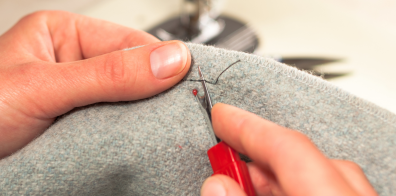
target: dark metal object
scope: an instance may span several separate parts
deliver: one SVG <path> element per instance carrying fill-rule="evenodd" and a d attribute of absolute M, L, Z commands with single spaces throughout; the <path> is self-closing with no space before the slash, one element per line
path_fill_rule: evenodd
<path fill-rule="evenodd" d="M 312 74 L 316 76 L 322 77 L 324 79 L 329 79 L 345 76 L 351 74 L 347 72 L 343 73 L 322 73 L 315 71 L 313 71 Z"/>
<path fill-rule="evenodd" d="M 340 61 L 340 59 L 328 58 L 321 58 L 303 57 L 281 57 L 278 61 L 286 64 L 292 66 L 305 70 L 312 70 L 315 66 L 322 65 L 330 63 L 332 63 Z"/>
<path fill-rule="evenodd" d="M 313 75 L 321 77 L 324 79 L 330 79 L 347 75 L 349 74 L 348 72 L 340 73 L 327 73 L 329 72 L 323 73 L 319 72 L 315 70 L 316 67 L 322 65 L 341 61 L 341 59 L 330 58 L 326 58 L 300 57 L 283 57 L 281 58 L 277 58 L 276 60 L 278 61 L 286 64 L 293 67 L 311 72 Z"/>
<path fill-rule="evenodd" d="M 192 40 L 188 36 L 185 27 L 181 24 L 179 16 L 166 21 L 148 30 L 147 32 L 157 37 L 158 39 L 157 32 L 160 28 L 176 36 L 178 40 L 187 41 Z M 222 32 L 217 36 L 203 44 L 214 45 L 216 46 L 218 42 L 230 35 L 236 31 L 242 28 L 246 28 L 246 24 L 242 22 L 229 17 L 221 16 L 216 20 L 220 20 L 224 21 L 224 28 Z M 247 47 L 243 52 L 252 53 L 255 51 L 259 44 L 259 40 L 256 33 L 253 38 L 254 40 L 251 45 Z"/>
<path fill-rule="evenodd" d="M 211 45 L 222 48 L 250 53 L 254 53 L 259 44 L 259 40 L 254 30 L 249 26 L 247 24 L 225 16 L 221 16 L 217 17 L 220 13 L 211 14 L 213 2 L 212 0 L 184 0 L 183 3 L 184 7 L 180 16 L 166 21 L 148 30 L 149 33 L 164 41 L 171 40 L 175 40 L 190 41 L 194 43 L 201 43 Z M 314 75 L 327 79 L 346 75 L 349 73 L 321 73 L 314 70 L 316 66 L 339 61 L 339 59 L 323 58 L 317 58 L 309 57 L 305 58 L 299 57 L 275 57 L 267 56 L 285 64 L 309 71 Z M 192 11 L 188 12 L 187 5 L 191 5 L 195 8 Z"/>

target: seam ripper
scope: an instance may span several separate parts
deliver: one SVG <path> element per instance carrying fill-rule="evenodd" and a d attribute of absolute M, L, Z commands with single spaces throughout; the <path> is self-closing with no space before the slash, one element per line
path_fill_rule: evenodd
<path fill-rule="evenodd" d="M 216 144 L 207 151 L 208 156 L 213 170 L 213 175 L 222 174 L 230 177 L 238 183 L 248 196 L 255 196 L 255 193 L 250 176 L 246 163 L 240 159 L 239 153 L 232 149 L 229 145 L 217 138 L 213 130 L 211 119 L 212 102 L 208 90 L 205 79 L 202 73 L 199 64 L 198 67 L 198 71 L 203 88 L 204 96 L 198 96 L 198 90 L 193 88 L 193 93 L 199 103 L 201 110 L 204 112 L 206 121 L 210 130 L 210 134 L 214 144 Z"/>

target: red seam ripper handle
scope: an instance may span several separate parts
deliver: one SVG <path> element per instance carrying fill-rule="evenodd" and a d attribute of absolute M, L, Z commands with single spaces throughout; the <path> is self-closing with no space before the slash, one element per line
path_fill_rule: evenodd
<path fill-rule="evenodd" d="M 223 141 L 209 149 L 207 153 L 214 173 L 213 175 L 220 174 L 226 175 L 232 178 L 238 183 L 248 196 L 255 196 L 255 193 L 247 166 L 245 162 L 241 160 L 239 154 L 233 149 L 224 142 Z"/>

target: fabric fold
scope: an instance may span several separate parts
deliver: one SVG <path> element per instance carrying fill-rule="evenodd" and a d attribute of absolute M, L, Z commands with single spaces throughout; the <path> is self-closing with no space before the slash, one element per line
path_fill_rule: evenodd
<path fill-rule="evenodd" d="M 208 129 L 201 111 L 191 91 L 195 88 L 202 91 L 200 82 L 190 80 L 199 80 L 197 65 L 201 67 L 207 80 L 213 82 L 222 71 L 234 62 L 239 61 L 222 74 L 216 84 L 208 84 L 209 89 L 214 103 L 221 102 L 233 105 L 252 112 L 286 127 L 300 131 L 309 137 L 328 158 L 351 160 L 359 164 L 377 191 L 382 195 L 396 195 L 396 115 L 350 94 L 317 77 L 264 57 L 195 44 L 187 43 L 193 57 L 193 64 L 189 73 L 180 83 L 165 92 L 151 98 L 132 102 L 102 103 L 76 109 L 62 116 L 43 134 L 21 150 L 0 161 L 0 189 L 2 194 L 9 195 L 21 194 L 26 195 L 198 195 L 203 181 L 213 173 L 206 152 L 211 146 Z"/>

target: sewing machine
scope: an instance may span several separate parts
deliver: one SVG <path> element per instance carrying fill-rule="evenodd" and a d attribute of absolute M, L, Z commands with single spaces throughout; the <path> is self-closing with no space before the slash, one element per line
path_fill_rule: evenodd
<path fill-rule="evenodd" d="M 196 43 L 202 43 L 219 47 L 252 53 L 256 50 L 259 44 L 259 40 L 253 29 L 245 22 L 243 22 L 232 17 L 221 15 L 222 8 L 226 0 L 183 0 L 179 16 L 174 17 L 161 23 L 147 31 L 158 38 L 164 41 L 176 39 Z"/>

